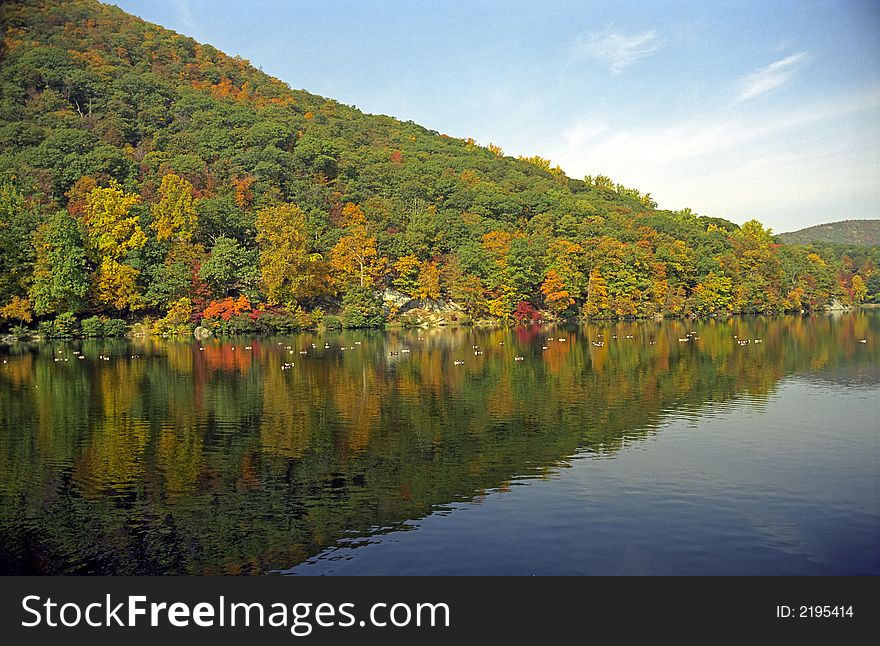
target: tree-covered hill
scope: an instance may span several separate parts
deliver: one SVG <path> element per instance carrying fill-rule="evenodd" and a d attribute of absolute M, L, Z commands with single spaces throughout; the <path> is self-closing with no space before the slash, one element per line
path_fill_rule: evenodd
<path fill-rule="evenodd" d="M 560 316 L 616 317 L 821 309 L 834 299 L 862 301 L 876 292 L 880 259 L 874 251 L 848 254 L 776 242 L 756 220 L 739 227 L 723 219 L 659 210 L 649 196 L 600 176 L 574 180 L 542 158 L 514 159 L 495 146 L 450 137 L 413 123 L 375 115 L 285 85 L 242 60 L 93 0 L 24 0 L 0 5 L 3 39 L 0 54 L 0 323 L 41 321 L 47 333 L 69 332 L 76 319 L 89 316 L 88 330 L 101 328 L 99 317 L 158 317 L 157 330 L 178 331 L 202 320 L 220 330 L 287 329 L 337 321 L 352 327 L 378 325 L 387 317 L 377 294 L 389 287 L 415 299 L 449 299 L 463 307 L 463 318 L 533 319 L 537 310 Z"/>
<path fill-rule="evenodd" d="M 847 220 L 823 224 L 806 228 L 793 232 L 779 234 L 778 238 L 784 243 L 805 244 L 820 242 L 866 246 L 880 246 L 880 220 Z"/>

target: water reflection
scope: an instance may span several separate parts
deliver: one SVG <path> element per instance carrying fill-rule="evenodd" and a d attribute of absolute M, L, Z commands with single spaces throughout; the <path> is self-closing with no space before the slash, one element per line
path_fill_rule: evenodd
<path fill-rule="evenodd" d="M 0 570 L 6 573 L 255 573 L 293 566 L 337 542 L 400 528 L 438 508 L 508 488 L 522 477 L 551 478 L 573 455 L 612 458 L 625 446 L 652 436 L 670 415 L 711 415 L 744 398 L 760 408 L 785 376 L 846 382 L 847 387 L 875 390 L 880 378 L 878 313 L 864 312 L 836 316 L 621 323 L 570 328 L 464 329 L 376 333 L 348 332 L 194 343 L 153 338 L 26 345 L 0 350 L 5 363 L 0 368 Z"/>

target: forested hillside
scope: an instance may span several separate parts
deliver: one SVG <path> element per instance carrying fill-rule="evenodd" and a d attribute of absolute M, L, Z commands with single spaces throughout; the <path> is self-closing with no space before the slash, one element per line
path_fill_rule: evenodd
<path fill-rule="evenodd" d="M 413 123 L 377 116 L 289 87 L 241 60 L 92 0 L 29 0 L 0 6 L 3 33 L 0 82 L 0 324 L 42 323 L 47 333 L 67 333 L 83 318 L 83 330 L 101 330 L 102 319 L 152 320 L 155 331 L 182 331 L 201 321 L 219 330 L 290 329 L 340 321 L 350 327 L 381 325 L 391 313 L 381 307 L 380 293 L 388 287 L 412 298 L 454 300 L 467 318 L 534 319 L 540 316 L 628 317 L 820 310 L 836 298 L 849 303 L 873 298 L 878 290 L 878 250 L 779 245 L 757 220 L 739 227 L 723 219 L 659 210 L 650 197 L 601 175 L 574 180 L 542 158 L 514 159 L 497 147 L 451 137 Z"/>
<path fill-rule="evenodd" d="M 880 220 L 844 220 L 846 221 L 835 222 L 813 226 L 793 232 L 779 234 L 778 238 L 785 243 L 809 244 L 819 242 L 867 246 L 880 246 Z"/>

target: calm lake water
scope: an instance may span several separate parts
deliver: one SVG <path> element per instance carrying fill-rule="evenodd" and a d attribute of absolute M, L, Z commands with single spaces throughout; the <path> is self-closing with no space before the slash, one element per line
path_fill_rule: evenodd
<path fill-rule="evenodd" d="M 707 574 L 880 574 L 880 311 L 833 315 L 483 330 L 459 329 L 376 333 L 348 332 L 200 342 L 150 339 L 56 343 L 0 349 L 0 574 L 50 574 Z"/>

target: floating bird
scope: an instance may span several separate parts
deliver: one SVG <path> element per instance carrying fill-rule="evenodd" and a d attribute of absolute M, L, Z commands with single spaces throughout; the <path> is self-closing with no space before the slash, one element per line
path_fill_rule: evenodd
<path fill-rule="evenodd" d="M 389 356 L 397 356 L 399 353 L 396 351 L 390 351 L 389 354 Z"/>
<path fill-rule="evenodd" d="M 632 339 L 634 338 L 633 335 L 627 335 L 626 338 L 628 339 Z"/>
<path fill-rule="evenodd" d="M 245 346 L 244 349 L 250 351 L 248 350 L 252 350 L 252 346 Z"/>
<path fill-rule="evenodd" d="M 401 352 L 405 353 L 409 353 L 412 351 L 408 348 L 405 348 L 401 350 Z"/>
<path fill-rule="evenodd" d="M 465 362 L 462 360 L 454 360 L 454 365 L 457 366 L 464 365 Z"/>
<path fill-rule="evenodd" d="M 293 363 L 283 363 L 282 366 L 282 370 L 287 370 L 291 369 L 294 365 Z"/>
<path fill-rule="evenodd" d="M 524 357 L 522 356 L 517 356 L 513 358 L 515 359 L 514 360 L 518 362 L 524 360 Z"/>
<path fill-rule="evenodd" d="M 763 343 L 763 340 L 761 339 L 756 339 L 755 338 L 754 343 Z"/>
<path fill-rule="evenodd" d="M 867 342 L 867 340 L 865 339 L 861 339 L 860 338 L 859 343 L 866 344 Z"/>
<path fill-rule="evenodd" d="M 356 340 L 355 345 L 361 345 L 362 343 L 361 341 L 357 341 Z"/>
<path fill-rule="evenodd" d="M 548 348 L 548 346 L 544 345 L 543 347 L 542 345 L 542 350 L 547 350 Z"/>
<path fill-rule="evenodd" d="M 683 338 L 679 338 L 678 341 L 681 342 L 687 342 L 691 340 L 687 337 Z"/>
<path fill-rule="evenodd" d="M 561 342 L 565 342 L 566 340 L 566 338 L 558 338 L 557 341 Z"/>
<path fill-rule="evenodd" d="M 298 352 L 301 355 L 305 355 L 309 352 L 306 350 L 302 350 Z"/>

